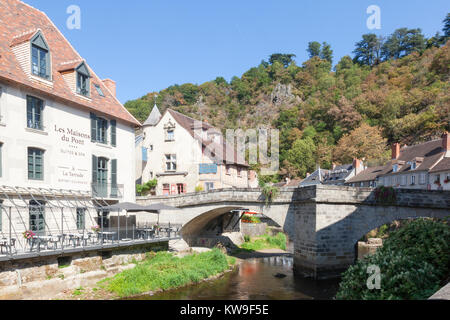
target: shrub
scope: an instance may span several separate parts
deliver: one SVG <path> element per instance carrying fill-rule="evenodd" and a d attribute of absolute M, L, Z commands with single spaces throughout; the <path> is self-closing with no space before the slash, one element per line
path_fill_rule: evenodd
<path fill-rule="evenodd" d="M 409 223 L 404 227 L 392 233 L 390 237 L 386 240 L 383 247 L 378 250 L 375 254 L 357 262 L 356 265 L 350 267 L 343 275 L 339 290 L 336 299 L 390 300 L 405 299 L 427 299 L 439 289 L 445 279 L 449 276 L 450 252 L 450 233 L 449 226 L 445 223 L 437 222 L 427 219 L 419 219 Z M 381 271 L 381 290 L 368 290 L 367 285 L 368 274 L 367 270 L 370 265 L 377 265 Z"/>
<path fill-rule="evenodd" d="M 266 184 L 262 186 L 262 192 L 266 200 L 266 205 L 267 205 L 271 202 L 278 196 L 280 192 L 279 188 L 272 186 Z"/>
<path fill-rule="evenodd" d="M 136 186 L 136 190 L 137 194 L 143 194 L 147 193 L 147 192 L 155 189 L 157 185 L 157 179 L 153 179 L 142 185 L 138 184 Z"/>
<path fill-rule="evenodd" d="M 196 194 L 197 193 L 205 191 L 204 190 L 204 188 L 200 185 L 198 185 L 195 189 Z"/>

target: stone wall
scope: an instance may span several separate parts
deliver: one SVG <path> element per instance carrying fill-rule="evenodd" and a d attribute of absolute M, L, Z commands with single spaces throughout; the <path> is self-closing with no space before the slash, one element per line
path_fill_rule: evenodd
<path fill-rule="evenodd" d="M 128 247 L 80 253 L 67 254 L 63 256 L 50 256 L 12 261 L 5 261 L 0 263 L 0 300 L 11 299 L 51 299 L 59 293 L 65 290 L 75 289 L 88 283 L 95 284 L 95 282 L 134 266 L 135 262 L 145 259 L 146 253 L 164 250 L 168 250 L 168 242 L 135 245 Z"/>
<path fill-rule="evenodd" d="M 241 226 L 241 231 L 244 236 L 256 237 L 264 235 L 266 233 L 267 225 L 268 224 L 262 223 L 255 224 L 247 223 L 242 223 Z"/>

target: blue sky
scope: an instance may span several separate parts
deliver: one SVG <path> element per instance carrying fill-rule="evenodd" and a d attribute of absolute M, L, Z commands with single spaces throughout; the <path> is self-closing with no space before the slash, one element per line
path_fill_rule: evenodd
<path fill-rule="evenodd" d="M 306 47 L 309 41 L 326 41 L 331 44 L 336 62 L 343 56 L 351 53 L 363 34 L 371 32 L 388 35 L 399 27 L 420 28 L 428 38 L 443 29 L 442 21 L 450 10 L 450 1 L 446 0 L 369 0 L 348 0 L 342 1 L 326 0 L 239 0 L 218 1 L 214 0 L 135 0 L 121 1 L 99 0 L 23 0 L 46 13 L 100 77 L 117 80 L 118 99 L 124 103 L 153 91 L 159 91 L 171 85 L 189 82 L 199 84 L 222 76 L 228 80 L 243 73 L 273 53 L 293 53 L 297 55 L 296 61 L 299 65 L 307 59 Z M 366 24 L 368 16 L 366 10 L 369 5 L 378 5 L 381 9 L 381 30 L 368 30 Z M 81 30 L 69 30 L 65 24 L 69 16 L 66 12 L 67 7 L 74 4 L 81 8 Z"/>

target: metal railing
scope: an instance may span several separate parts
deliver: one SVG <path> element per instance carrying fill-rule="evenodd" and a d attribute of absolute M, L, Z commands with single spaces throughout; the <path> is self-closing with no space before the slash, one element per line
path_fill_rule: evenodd
<path fill-rule="evenodd" d="M 114 184 L 104 183 L 106 184 L 98 183 L 93 183 L 91 184 L 92 196 L 93 198 L 116 199 L 122 199 L 123 197 L 124 184 Z"/>

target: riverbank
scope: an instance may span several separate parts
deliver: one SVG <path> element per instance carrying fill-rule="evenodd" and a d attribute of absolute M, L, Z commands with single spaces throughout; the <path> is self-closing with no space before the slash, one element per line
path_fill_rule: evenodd
<path fill-rule="evenodd" d="M 70 300 L 110 300 L 123 299 L 145 295 L 151 295 L 166 291 L 184 287 L 216 279 L 222 276 L 233 269 L 236 262 L 236 258 L 227 256 L 218 249 L 214 249 L 207 252 L 197 253 L 182 256 L 178 257 L 168 252 L 162 252 L 154 254 L 150 254 L 145 260 L 136 264 L 132 269 L 126 270 L 110 278 L 98 282 L 96 286 L 86 288 L 81 287 L 61 294 L 55 299 Z"/>

